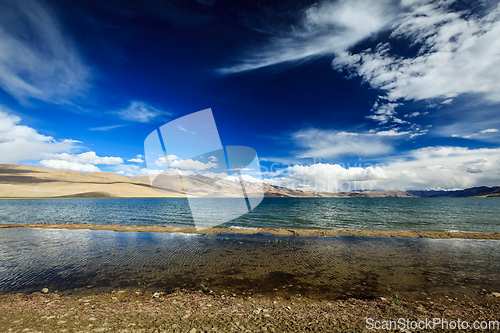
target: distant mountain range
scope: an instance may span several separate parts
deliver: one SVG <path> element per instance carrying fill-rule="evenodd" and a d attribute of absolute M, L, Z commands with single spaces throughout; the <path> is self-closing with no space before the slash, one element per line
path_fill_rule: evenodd
<path fill-rule="evenodd" d="M 184 197 L 182 189 L 174 187 L 176 177 L 164 176 L 155 179 L 155 185 L 161 189 L 160 191 L 153 189 L 150 185 L 148 176 L 136 177 L 127 177 L 112 173 L 101 172 L 85 174 L 73 171 L 65 171 L 34 166 L 11 164 L 0 164 L 0 198 L 40 198 L 105 197 Z M 244 182 L 247 193 L 251 195 L 263 188 L 266 197 L 404 197 L 500 197 L 500 187 L 477 187 L 464 190 L 449 191 L 358 191 L 334 193 L 303 191 L 265 184 L 248 183 Z M 225 197 L 231 196 L 235 189 L 242 187 L 240 183 L 224 180 L 214 181 L 210 178 L 198 175 L 191 177 L 183 177 L 183 186 L 195 189 L 198 196 Z"/>
<path fill-rule="evenodd" d="M 449 191 L 439 190 L 417 191 L 407 191 L 407 193 L 411 194 L 418 197 L 472 197 L 500 197 L 500 186 L 490 187 L 482 186 L 480 187 L 475 187 L 462 190 L 457 190 Z"/>

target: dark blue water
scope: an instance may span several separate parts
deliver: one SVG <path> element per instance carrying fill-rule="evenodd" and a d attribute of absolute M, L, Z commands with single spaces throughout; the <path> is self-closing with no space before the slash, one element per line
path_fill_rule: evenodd
<path fill-rule="evenodd" d="M 500 199 L 494 198 L 266 198 L 257 208 L 249 213 L 222 225 L 226 227 L 235 227 L 254 228 L 258 227 L 308 229 L 314 228 L 331 229 L 381 229 L 404 230 L 485 232 L 500 232 Z M 0 224 L 51 223 L 78 223 L 134 225 L 194 226 L 187 200 L 172 198 L 130 198 L 126 199 L 30 199 L 0 200 Z M 207 212 L 214 209 L 207 200 Z"/>

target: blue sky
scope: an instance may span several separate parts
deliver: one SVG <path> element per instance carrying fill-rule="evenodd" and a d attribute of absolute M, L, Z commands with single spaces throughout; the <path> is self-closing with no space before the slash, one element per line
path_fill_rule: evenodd
<path fill-rule="evenodd" d="M 0 4 L 0 163 L 21 163 L 82 172 L 104 171 L 136 176 L 148 174 L 143 159 L 145 139 L 151 131 L 172 120 L 203 109 L 212 108 L 223 145 L 249 146 L 257 150 L 266 182 L 297 188 L 330 191 L 369 189 L 381 190 L 439 188 L 446 189 L 500 185 L 500 9 L 498 1 L 429 1 L 425 0 L 379 1 L 358 0 L 322 1 L 235 2 L 219 0 L 177 1 L 8 1 Z"/>

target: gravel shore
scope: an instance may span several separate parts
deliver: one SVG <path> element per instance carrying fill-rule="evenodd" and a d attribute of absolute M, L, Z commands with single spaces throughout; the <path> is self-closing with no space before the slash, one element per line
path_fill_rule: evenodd
<path fill-rule="evenodd" d="M 195 227 L 181 227 L 147 226 L 113 225 L 86 224 L 60 224 L 39 223 L 35 224 L 0 224 L 0 228 L 32 228 L 55 229 L 70 229 L 109 230 L 121 232 L 159 232 L 176 233 L 199 234 L 217 234 L 228 233 L 246 235 L 261 233 L 265 233 L 278 236 L 340 236 L 385 237 L 419 238 L 440 239 L 450 239 L 454 238 L 463 239 L 481 239 L 500 240 L 500 232 L 491 233 L 469 232 L 453 231 L 455 232 L 433 231 L 397 230 L 356 230 L 300 229 L 260 228 L 222 228 L 218 227 L 202 229 L 198 229 Z"/>
<path fill-rule="evenodd" d="M 0 295 L 0 332 L 187 332 L 191 333 L 230 332 L 368 332 L 366 319 L 371 318 L 378 320 L 396 320 L 402 318 L 416 321 L 435 318 L 473 322 L 499 320 L 500 300 L 495 293 L 488 293 L 475 299 L 466 298 L 458 299 L 444 298 L 421 301 L 404 300 L 397 297 L 378 298 L 369 300 L 352 298 L 343 300 L 313 299 L 303 297 L 299 294 L 282 297 L 253 294 L 216 294 L 208 290 L 189 291 L 179 290 L 172 293 L 146 292 L 138 290 L 118 290 L 105 294 L 64 296 L 56 293 L 37 293 L 29 295 Z M 436 332 L 456 331 L 436 329 Z"/>

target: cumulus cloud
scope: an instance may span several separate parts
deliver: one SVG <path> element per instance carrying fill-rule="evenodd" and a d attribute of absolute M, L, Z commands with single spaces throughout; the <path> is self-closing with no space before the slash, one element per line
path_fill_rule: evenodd
<path fill-rule="evenodd" d="M 45 167 L 62 170 L 67 170 L 81 172 L 85 173 L 92 172 L 100 172 L 100 169 L 96 166 L 92 164 L 85 164 L 74 162 L 67 161 L 63 160 L 41 160 L 39 164 Z"/>
<path fill-rule="evenodd" d="M 276 37 L 269 41 L 266 46 L 253 51 L 237 65 L 221 69 L 220 72 L 225 74 L 245 71 L 289 61 L 297 61 L 308 57 L 338 54 L 345 51 L 359 42 L 388 27 L 397 17 L 398 8 L 393 5 L 393 1 L 385 0 L 375 1 L 353 0 L 342 0 L 333 2 L 320 2 L 307 9 L 298 23 L 287 31 L 279 31 L 275 33 L 284 37 Z"/>
<path fill-rule="evenodd" d="M 49 154 L 45 155 L 45 159 L 65 161 L 74 163 L 87 164 L 95 164 L 110 165 L 114 165 L 123 163 L 123 159 L 119 157 L 99 157 L 95 152 L 92 151 L 79 154 L 70 154 L 66 153 L 56 154 Z"/>
<path fill-rule="evenodd" d="M 126 176 L 131 177 L 142 176 L 146 176 L 150 174 L 150 173 L 156 175 L 160 174 L 165 170 L 151 170 L 153 169 L 148 170 L 147 168 L 141 168 L 140 166 L 133 164 L 135 165 L 129 164 L 119 164 L 121 165 L 112 166 L 111 169 L 115 171 L 115 173 Z"/>
<path fill-rule="evenodd" d="M 214 156 L 209 157 L 210 161 L 206 163 L 198 160 L 188 159 L 184 159 L 172 154 L 167 156 L 168 164 L 167 164 L 164 155 L 157 158 L 154 163 L 156 167 L 173 168 L 183 170 L 200 171 L 209 169 L 214 168 L 218 168 L 219 166 L 213 159 Z"/>
<path fill-rule="evenodd" d="M 74 148 L 78 142 L 73 140 L 55 140 L 53 137 L 44 135 L 39 133 L 33 128 L 20 124 L 21 118 L 12 114 L 10 110 L 0 106 L 0 163 L 16 163 L 24 161 L 31 161 L 40 159 L 47 154 L 68 151 Z"/>
<path fill-rule="evenodd" d="M 0 87 L 20 101 L 24 101 L 30 98 L 35 98 L 47 101 L 56 101 L 87 88 L 90 70 L 84 63 L 71 40 L 63 31 L 53 13 L 37 1 L 31 0 L 20 0 L 18 1 L 0 1 L 0 47 L 1 51 L 0 60 Z"/>
<path fill-rule="evenodd" d="M 318 163 L 309 165 L 296 165 L 283 169 L 277 177 L 265 179 L 268 183 L 276 185 L 302 189 L 333 192 L 357 190 L 393 190 L 430 189 L 440 188 L 444 189 L 467 188 L 477 186 L 490 186 L 494 184 L 500 184 L 500 148 L 492 149 L 470 149 L 462 147 L 428 147 L 412 151 L 403 156 L 375 165 L 358 165 L 351 167 L 339 164 Z"/>
<path fill-rule="evenodd" d="M 122 118 L 126 120 L 145 123 L 149 122 L 153 120 L 161 115 L 170 115 L 170 113 L 162 111 L 147 104 L 147 103 L 140 101 L 132 101 L 127 108 L 115 112 Z"/>
<path fill-rule="evenodd" d="M 100 157 L 94 152 L 91 151 L 79 154 L 70 154 L 66 153 L 56 154 L 45 154 L 45 158 L 39 162 L 42 166 L 55 169 L 76 171 L 81 172 L 98 172 L 101 170 L 94 164 L 107 165 L 115 165 L 122 164 L 123 160 L 118 157 Z"/>
<path fill-rule="evenodd" d="M 141 163 L 145 162 L 144 161 L 142 157 L 144 156 L 140 155 L 137 155 L 136 157 L 128 160 L 128 162 Z"/>
<path fill-rule="evenodd" d="M 217 168 L 219 164 L 209 161 L 211 162 L 204 163 L 200 161 L 196 160 L 188 159 L 187 160 L 175 161 L 171 163 L 171 167 L 186 170 L 194 170 L 199 171 L 208 169 L 213 168 Z"/>

